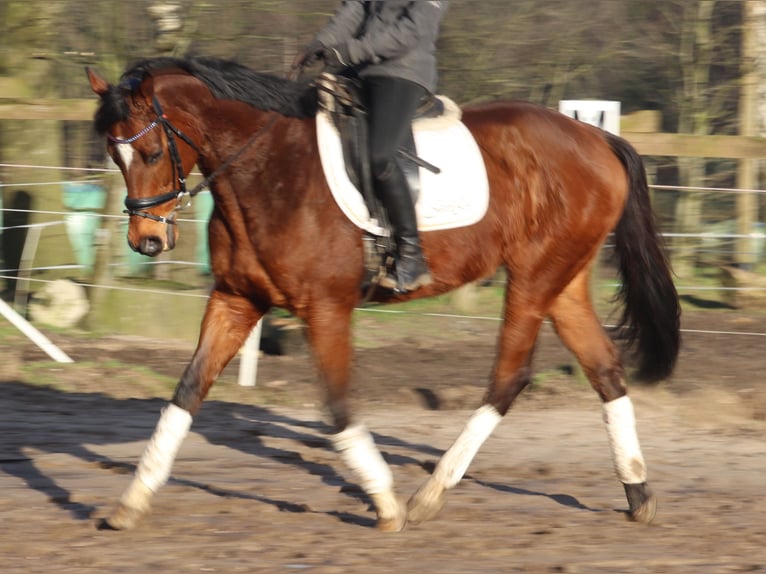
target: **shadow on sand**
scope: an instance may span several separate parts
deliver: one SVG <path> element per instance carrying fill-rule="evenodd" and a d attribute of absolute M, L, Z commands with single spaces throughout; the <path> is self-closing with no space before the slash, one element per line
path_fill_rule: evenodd
<path fill-rule="evenodd" d="M 93 451 L 87 446 L 123 443 L 148 440 L 166 401 L 162 399 L 118 399 L 99 393 L 71 393 L 12 381 L 1 382 L 3 397 L 0 407 L 0 470 L 19 479 L 30 488 L 44 494 L 48 500 L 77 520 L 95 519 L 96 507 L 76 501 L 83 499 L 57 483 L 56 478 L 38 469 L 29 449 L 46 453 L 67 454 L 93 466 L 95 472 L 107 470 L 116 474 L 133 473 L 140 449 L 128 460 L 116 460 Z M 333 466 L 305 459 L 299 449 L 311 448 L 332 451 L 327 436 L 331 428 L 324 423 L 287 416 L 270 409 L 210 399 L 193 422 L 192 431 L 201 435 L 211 444 L 224 446 L 253 456 L 277 462 L 292 470 L 318 476 L 324 484 L 341 492 L 345 495 L 369 504 L 367 497 L 356 485 L 348 482 L 336 470 L 344 471 L 340 460 Z M 374 433 L 374 437 L 388 463 L 393 466 L 417 465 L 429 473 L 443 451 L 424 444 L 414 443 L 400 437 Z M 240 498 L 270 505 L 287 512 L 314 512 L 303 505 L 197 481 L 187 477 L 171 476 L 170 483 L 199 489 L 214 496 Z M 535 492 L 502 484 L 484 483 L 475 479 L 475 483 L 497 491 L 530 496 L 545 496 L 564 506 L 590 510 L 569 495 Z M 375 526 L 371 516 L 336 512 L 327 512 L 341 521 L 368 527 Z M 261 436 L 284 438 L 279 448 L 265 444 Z M 387 452 L 394 447 L 397 453 Z"/>

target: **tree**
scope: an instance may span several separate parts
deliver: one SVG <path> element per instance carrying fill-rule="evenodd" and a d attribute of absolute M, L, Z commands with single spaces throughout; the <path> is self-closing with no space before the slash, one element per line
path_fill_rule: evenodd
<path fill-rule="evenodd" d="M 49 45 L 55 41 L 56 29 L 55 24 L 63 8 L 60 4 L 36 0 L 14 1 L 4 3 L 0 50 L 0 70 L 13 73 L 13 77 L 8 79 L 11 93 L 17 97 L 56 96 L 55 87 L 50 81 L 56 62 L 49 57 Z M 0 121 L 0 162 L 23 166 L 34 162 L 54 166 L 60 165 L 61 138 L 54 120 L 41 120 L 32 123 L 18 120 Z M 29 187 L 2 187 L 2 203 L 5 208 L 22 207 L 39 211 L 58 210 L 62 206 L 58 186 L 52 184 Z M 62 174 L 54 170 L 45 173 L 45 178 L 39 177 L 41 172 L 25 167 L 4 170 L 0 175 L 2 183 L 59 181 Z M 38 264 L 51 265 L 70 259 L 71 253 L 66 242 L 60 240 L 38 258 Z M 41 223 L 53 219 L 44 213 L 25 214 L 28 220 L 18 223 Z M 48 236 L 65 237 L 65 231 L 61 225 L 45 229 Z M 11 260 L 18 261 L 17 254 L 6 254 Z M 16 249 L 24 247 L 22 242 Z"/>
<path fill-rule="evenodd" d="M 739 123 L 739 133 L 744 136 L 763 135 L 765 131 L 763 119 L 759 117 L 759 104 L 763 106 L 766 102 L 764 90 L 766 86 L 766 63 L 762 58 L 766 53 L 762 44 L 766 39 L 766 2 L 762 0 L 746 0 L 744 8 L 744 22 L 742 40 L 741 81 Z M 753 239 L 746 237 L 753 232 L 753 223 L 758 220 L 757 196 L 753 193 L 742 193 L 737 196 L 737 232 L 741 237 L 737 243 L 736 263 L 741 267 L 750 268 L 757 262 Z M 739 161 L 737 182 L 738 188 L 748 190 L 757 186 L 759 161 L 743 159 Z M 763 99 L 759 102 L 760 95 Z"/>
<path fill-rule="evenodd" d="M 713 49 L 711 38 L 712 34 L 714 0 L 701 0 L 697 2 L 688 2 L 684 7 L 679 56 L 682 81 L 680 88 L 682 105 L 679 110 L 679 132 L 703 135 L 710 133 L 711 124 L 708 104 L 710 97 L 708 93 Z M 682 234 L 674 243 L 673 262 L 675 272 L 682 278 L 694 273 L 697 241 L 682 235 L 695 233 L 699 230 L 701 219 L 702 196 L 697 192 L 681 192 L 676 205 L 676 232 Z M 683 186 L 703 186 L 705 181 L 705 160 L 700 158 L 678 158 L 679 180 Z"/>
<path fill-rule="evenodd" d="M 739 38 L 741 31 L 741 6 L 737 3 L 712 0 L 670 0 L 653 6 L 644 3 L 644 16 L 662 25 L 644 26 L 651 40 L 659 49 L 653 53 L 663 58 L 664 74 L 675 74 L 676 79 L 668 82 L 665 92 L 661 97 L 667 130 L 699 135 L 736 132 L 736 106 L 738 87 Z M 717 208 L 721 206 L 706 203 L 704 194 L 694 190 L 679 192 L 675 204 L 674 230 L 678 236 L 672 241 L 674 269 L 680 277 L 693 275 L 698 251 L 698 240 L 688 236 L 698 233 L 703 223 L 703 208 Z M 722 182 L 733 183 L 733 163 L 697 158 L 676 158 L 677 182 L 682 187 L 701 187 Z"/>

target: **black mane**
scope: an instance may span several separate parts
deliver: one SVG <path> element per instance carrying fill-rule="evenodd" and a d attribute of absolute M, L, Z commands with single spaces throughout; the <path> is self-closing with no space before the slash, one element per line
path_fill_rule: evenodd
<path fill-rule="evenodd" d="M 183 71 L 202 81 L 216 98 L 242 101 L 264 111 L 275 111 L 289 117 L 312 117 L 316 114 L 317 102 L 316 89 L 305 83 L 299 83 L 267 74 L 256 72 L 245 66 L 233 61 L 207 57 L 176 58 L 168 57 L 159 57 L 140 61 L 124 72 L 117 86 L 113 86 L 103 97 L 95 118 L 95 125 L 98 132 L 103 134 L 115 122 L 127 119 L 130 111 L 125 97 L 137 90 L 141 83 L 156 71 L 175 68 Z"/>

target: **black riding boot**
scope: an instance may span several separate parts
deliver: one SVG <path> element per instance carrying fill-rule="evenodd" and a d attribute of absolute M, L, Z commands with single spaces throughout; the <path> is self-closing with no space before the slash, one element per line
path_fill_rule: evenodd
<path fill-rule="evenodd" d="M 395 263 L 395 277 L 389 272 L 380 282 L 381 287 L 393 289 L 401 293 L 412 291 L 432 283 L 433 281 L 423 254 L 418 237 L 407 237 L 403 236 L 396 238 L 397 248 L 397 257 Z"/>
<path fill-rule="evenodd" d="M 388 169 L 384 177 L 375 179 L 375 189 L 385 209 L 392 227 L 393 235 L 397 250 L 393 273 L 389 272 L 379 283 L 381 287 L 404 293 L 432 283 L 432 279 L 420 245 L 415 209 L 407 183 L 403 173 L 397 164 L 394 169 Z"/>

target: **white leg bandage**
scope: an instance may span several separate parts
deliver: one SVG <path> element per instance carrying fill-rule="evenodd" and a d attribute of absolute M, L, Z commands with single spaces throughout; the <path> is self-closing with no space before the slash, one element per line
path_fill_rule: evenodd
<path fill-rule="evenodd" d="M 603 404 L 602 409 L 617 476 L 622 483 L 633 484 L 646 482 L 647 478 L 646 466 L 641 451 L 636 431 L 634 410 L 631 399 L 626 395 L 618 399 Z"/>
<path fill-rule="evenodd" d="M 340 455 L 343 461 L 351 470 L 359 481 L 360 485 L 367 494 L 376 494 L 390 491 L 393 487 L 393 477 L 392 472 L 374 443 L 372 436 L 363 425 L 353 425 L 333 436 L 332 441 L 335 449 Z"/>
<path fill-rule="evenodd" d="M 154 492 L 164 485 L 170 475 L 171 468 L 181 444 L 190 429 L 192 418 L 189 412 L 171 403 L 164 408 L 155 430 L 142 456 L 135 475 L 144 485 Z"/>
<path fill-rule="evenodd" d="M 457 439 L 440 460 L 431 479 L 446 488 L 452 488 L 461 480 L 479 449 L 491 434 L 499 423 L 502 417 L 492 405 L 484 405 L 476 410 Z"/>

